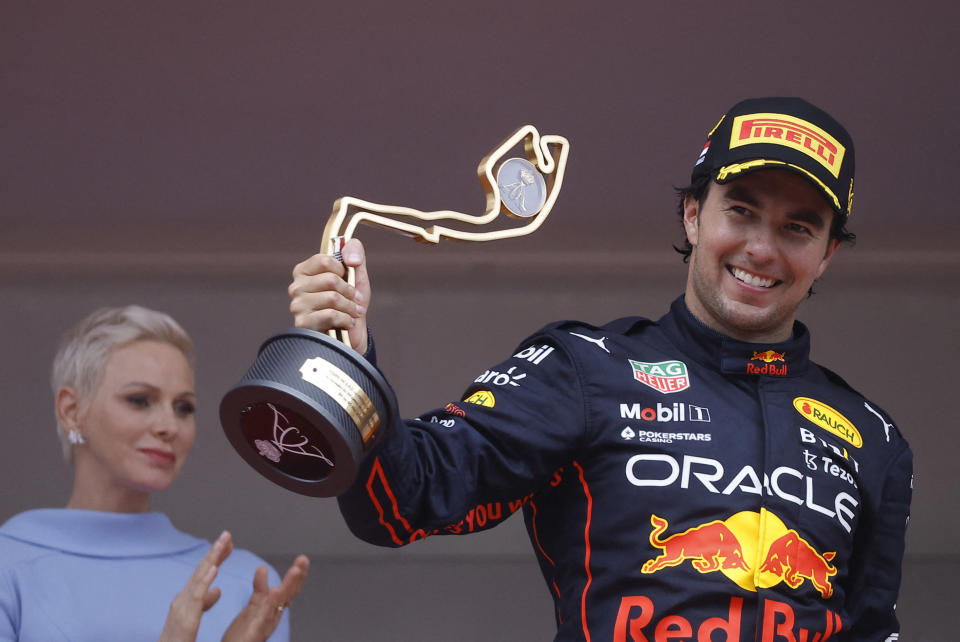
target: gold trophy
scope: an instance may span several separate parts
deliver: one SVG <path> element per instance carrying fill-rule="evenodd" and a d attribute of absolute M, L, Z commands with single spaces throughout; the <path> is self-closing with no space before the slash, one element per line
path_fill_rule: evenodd
<path fill-rule="evenodd" d="M 397 418 L 397 403 L 391 387 L 373 365 L 351 348 L 346 331 L 316 332 L 293 327 L 270 338 L 262 344 L 255 362 L 241 380 L 225 394 L 220 405 L 220 422 L 231 444 L 246 462 L 267 478 L 285 488 L 304 495 L 326 497 L 340 495 L 352 485 L 364 456 L 385 436 Z M 338 258 L 345 242 L 353 236 L 359 223 L 385 228 L 427 244 L 438 244 L 442 238 L 464 241 L 488 241 L 530 234 L 541 226 L 551 211 L 561 188 L 569 150 L 568 140 L 558 135 L 540 135 L 531 124 L 518 129 L 480 162 L 477 172 L 486 195 L 485 212 L 478 216 L 447 210 L 425 212 L 411 208 L 378 204 L 347 196 L 336 200 L 323 234 L 322 247 Z M 523 224 L 491 229 L 501 213 Z M 506 157 L 509 152 L 522 145 L 523 155 Z M 348 279 L 353 284 L 353 269 L 348 270 Z"/>

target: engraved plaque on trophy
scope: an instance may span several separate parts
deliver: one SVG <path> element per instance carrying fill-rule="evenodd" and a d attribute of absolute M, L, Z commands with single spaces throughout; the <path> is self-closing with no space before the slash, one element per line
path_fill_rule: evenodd
<path fill-rule="evenodd" d="M 397 418 L 397 403 L 392 389 L 376 368 L 351 347 L 346 331 L 331 331 L 327 334 L 301 329 L 287 329 L 264 342 L 247 374 L 220 400 L 220 419 L 227 438 L 244 460 L 265 477 L 287 489 L 305 495 L 327 497 L 344 493 L 353 483 L 360 464 L 376 443 L 384 438 Z M 347 196 L 336 200 L 322 237 L 323 249 L 339 258 L 339 251 L 361 223 L 385 228 L 424 243 L 437 244 L 443 238 L 462 241 L 487 241 L 522 236 L 535 231 L 548 216 L 560 191 L 569 150 L 569 142 L 559 135 L 540 135 L 531 124 L 518 129 L 480 162 L 477 172 L 486 196 L 486 210 L 477 216 L 449 210 L 429 211 L 379 204 Z M 353 283 L 353 269 L 349 269 L 347 278 Z M 507 156 L 514 149 L 521 150 L 516 156 Z M 501 214 L 512 220 L 505 226 Z"/>

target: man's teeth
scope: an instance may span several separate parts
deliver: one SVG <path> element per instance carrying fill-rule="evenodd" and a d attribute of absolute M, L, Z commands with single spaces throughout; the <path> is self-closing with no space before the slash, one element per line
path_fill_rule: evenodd
<path fill-rule="evenodd" d="M 776 283 L 776 279 L 763 278 L 750 274 L 738 268 L 732 268 L 733 275 L 739 280 L 750 285 L 754 286 L 767 288 L 771 287 Z"/>

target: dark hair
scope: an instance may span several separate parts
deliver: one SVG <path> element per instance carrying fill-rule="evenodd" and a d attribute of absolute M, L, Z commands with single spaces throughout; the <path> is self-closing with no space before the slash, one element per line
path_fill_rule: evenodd
<path fill-rule="evenodd" d="M 691 196 L 697 200 L 698 204 L 702 207 L 709 192 L 709 188 L 713 181 L 710 176 L 701 176 L 689 185 L 681 188 L 674 188 L 678 198 L 677 212 L 682 226 L 684 214 L 684 204 L 687 197 Z M 856 235 L 846 229 L 846 217 L 842 217 L 834 213 L 831 224 L 830 237 L 848 245 L 855 245 Z M 682 254 L 684 263 L 688 262 L 693 248 L 688 239 L 684 228 L 684 235 L 682 244 L 672 246 L 678 253 Z"/>
<path fill-rule="evenodd" d="M 707 195 L 709 185 L 714 181 L 708 176 L 701 176 L 684 188 L 673 187 L 678 197 L 678 202 L 677 211 L 683 231 L 683 240 L 682 245 L 674 245 L 673 249 L 683 255 L 683 262 L 688 264 L 693 247 L 686 235 L 685 227 L 683 226 L 685 209 L 685 201 L 688 195 L 697 200 L 698 204 L 702 207 Z"/>

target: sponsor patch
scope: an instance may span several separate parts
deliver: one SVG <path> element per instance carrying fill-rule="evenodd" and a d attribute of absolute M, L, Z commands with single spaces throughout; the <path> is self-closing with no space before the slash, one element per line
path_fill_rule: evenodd
<path fill-rule="evenodd" d="M 788 374 L 788 365 L 785 363 L 786 359 L 786 353 L 771 350 L 767 350 L 762 352 L 754 352 L 750 362 L 746 364 L 745 373 L 750 374 L 785 376 Z M 759 361 L 764 363 L 761 365 L 757 365 L 751 361 Z M 777 365 L 779 361 L 782 365 Z"/>
<path fill-rule="evenodd" d="M 793 400 L 794 408 L 806 419 L 846 441 L 855 447 L 860 448 L 863 442 L 861 435 L 853 423 L 833 408 L 819 401 L 805 397 L 798 397 Z"/>
<path fill-rule="evenodd" d="M 894 427 L 892 423 L 887 422 L 881 414 L 866 402 L 864 402 L 865 409 L 875 415 L 882 423 L 884 427 L 885 436 L 887 442 L 890 442 L 890 428 Z"/>
<path fill-rule="evenodd" d="M 605 336 L 598 339 L 593 338 L 579 333 L 569 332 L 570 335 L 575 336 L 582 339 L 595 344 L 607 353 L 610 354 L 610 351 L 605 344 L 607 337 Z"/>
<path fill-rule="evenodd" d="M 487 407 L 494 407 L 496 402 L 493 393 L 488 390 L 480 390 L 475 392 L 464 400 L 464 402 L 470 403 Z"/>
<path fill-rule="evenodd" d="M 491 370 L 487 370 L 477 378 L 475 379 L 474 383 L 491 384 L 498 386 L 511 385 L 509 386 L 519 387 L 519 381 L 528 376 L 524 373 L 516 370 L 516 366 L 511 366 L 507 371 L 503 373 Z"/>
<path fill-rule="evenodd" d="M 554 351 L 554 347 L 547 345 L 541 345 L 537 346 L 530 346 L 522 350 L 513 356 L 517 358 L 526 360 L 534 364 L 539 364 L 545 359 Z"/>
<path fill-rule="evenodd" d="M 646 407 L 639 403 L 629 404 L 620 404 L 620 416 L 624 419 L 638 419 L 650 422 L 711 422 L 709 409 L 691 404 L 677 403 L 667 405 L 657 402 L 656 408 Z"/>
<path fill-rule="evenodd" d="M 645 443 L 665 443 L 669 444 L 678 441 L 711 441 L 712 435 L 708 433 L 674 432 L 662 432 L 642 430 L 636 431 L 628 425 L 620 433 L 622 439 L 629 441 L 634 440 Z"/>
<path fill-rule="evenodd" d="M 785 353 L 773 351 L 774 350 L 767 350 L 763 352 L 754 352 L 751 360 L 758 360 L 766 363 L 779 362 L 785 362 Z"/>
<path fill-rule="evenodd" d="M 705 491 L 713 494 L 729 496 L 754 495 L 775 497 L 837 522 L 847 533 L 851 533 L 857 517 L 858 495 L 853 488 L 838 490 L 833 483 L 824 483 L 819 473 L 812 475 L 788 466 L 779 466 L 768 475 L 765 471 L 758 472 L 748 464 L 738 470 L 727 468 L 716 459 L 688 454 L 679 456 L 648 449 L 630 457 L 626 463 L 625 472 L 627 481 L 634 486 L 647 488 L 676 487 L 701 494 Z"/>
<path fill-rule="evenodd" d="M 795 530 L 788 528 L 776 514 L 761 508 L 760 512 L 746 511 L 735 514 L 723 521 L 715 520 L 664 536 L 669 527 L 668 520 L 654 515 L 650 517 L 652 529 L 648 538 L 651 545 L 659 551 L 658 555 L 642 564 L 641 573 L 648 574 L 683 565 L 687 560 L 698 573 L 720 572 L 743 589 L 756 592 L 758 588 L 768 588 L 783 582 L 793 590 L 811 587 L 825 600 L 833 595 L 833 578 L 838 572 L 832 562 L 836 555 L 834 551 L 820 552 Z M 757 569 L 751 567 L 762 559 Z"/>
<path fill-rule="evenodd" d="M 448 414 L 460 417 L 466 417 L 466 413 L 457 405 L 452 403 L 447 403 L 444 409 Z"/>
<path fill-rule="evenodd" d="M 640 382 L 662 393 L 667 394 L 689 389 L 690 384 L 687 367 L 682 361 L 666 361 L 654 363 L 641 362 L 628 359 L 635 379 Z"/>
<path fill-rule="evenodd" d="M 730 149 L 756 143 L 780 145 L 800 151 L 816 161 L 831 173 L 836 179 L 839 175 L 846 149 L 833 137 L 824 130 L 807 121 L 790 115 L 774 113 L 754 113 L 735 117 L 731 129 Z"/>

